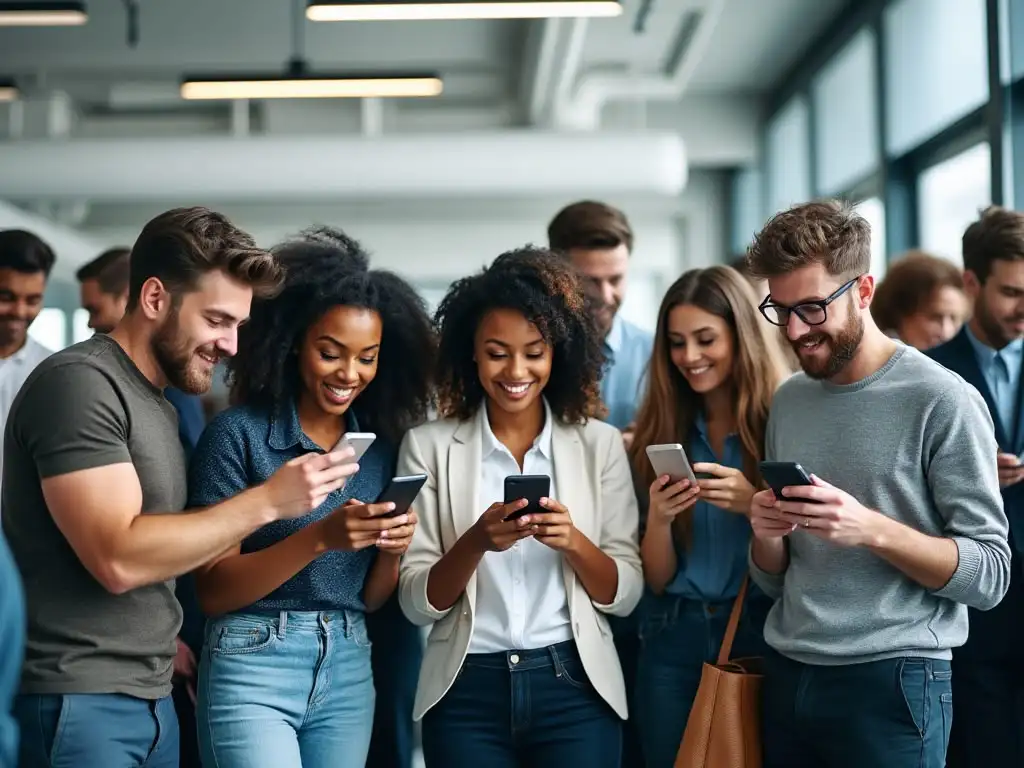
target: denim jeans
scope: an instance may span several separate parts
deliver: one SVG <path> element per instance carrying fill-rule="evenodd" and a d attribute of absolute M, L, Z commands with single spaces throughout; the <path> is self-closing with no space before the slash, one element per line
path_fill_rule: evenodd
<path fill-rule="evenodd" d="M 763 768 L 865 768 L 872 765 L 888 768 L 944 768 L 952 718 L 951 668 L 950 661 L 913 657 L 904 657 L 857 664 L 811 667 L 772 653 L 767 656 L 762 696 Z"/>
<path fill-rule="evenodd" d="M 619 768 L 622 739 L 622 721 L 594 689 L 586 675 L 573 640 L 546 648 L 468 655 L 457 678 L 442 700 L 427 712 L 422 723 L 425 768 Z"/>
<path fill-rule="evenodd" d="M 21 728 L 19 768 L 82 768 L 89 766 L 108 768 L 178 768 L 179 754 L 179 735 L 175 709 L 170 696 L 156 700 L 146 700 L 122 694 L 48 694 L 44 695 L 20 695 L 15 699 L 14 714 Z"/>
<path fill-rule="evenodd" d="M 364 768 L 371 734 L 375 696 L 371 668 L 370 646 L 363 613 L 348 611 L 284 612 L 277 615 L 255 614 L 233 614 L 208 621 L 200 665 L 197 713 L 199 744 L 205 768 Z"/>
<path fill-rule="evenodd" d="M 637 723 L 646 768 L 672 768 L 699 685 L 704 662 L 716 662 L 733 602 L 705 603 L 671 595 L 655 596 L 649 594 L 644 597 L 643 614 L 640 625 L 640 650 L 633 713 Z M 763 656 L 768 651 L 763 639 L 764 622 L 772 601 L 763 595 L 752 594 L 747 599 L 733 646 L 732 658 Z"/>

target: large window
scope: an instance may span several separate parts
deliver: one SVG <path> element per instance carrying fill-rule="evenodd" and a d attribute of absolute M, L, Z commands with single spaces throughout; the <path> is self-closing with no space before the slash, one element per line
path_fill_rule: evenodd
<path fill-rule="evenodd" d="M 891 157 L 902 154 L 988 101 L 986 0 L 897 0 L 886 7 L 883 18 L 887 60 L 885 70 L 887 116 L 886 146 Z"/>
<path fill-rule="evenodd" d="M 870 28 L 861 30 L 823 70 L 813 82 L 811 90 L 815 115 L 816 191 L 820 194 L 829 195 L 848 188 L 877 169 L 880 158 L 878 135 L 876 72 L 876 37 Z"/>
<path fill-rule="evenodd" d="M 94 332 L 88 325 L 89 319 L 89 312 L 81 307 L 74 310 L 72 317 L 72 325 L 73 343 L 77 343 L 91 337 Z"/>
<path fill-rule="evenodd" d="M 766 144 L 768 175 L 768 214 L 774 213 L 811 198 L 811 185 L 808 148 L 810 143 L 809 112 L 807 100 L 797 96 L 769 123 L 766 135 Z"/>
<path fill-rule="evenodd" d="M 43 309 L 29 328 L 29 333 L 32 338 L 51 351 L 59 351 L 67 346 L 67 339 L 66 316 L 62 309 L 49 307 Z"/>
<path fill-rule="evenodd" d="M 856 205 L 856 210 L 869 223 L 871 230 L 871 273 L 878 282 L 885 276 L 887 262 L 885 225 L 886 221 L 883 201 L 878 197 L 872 197 L 864 200 Z"/>
<path fill-rule="evenodd" d="M 921 247 L 962 265 L 961 240 L 965 228 L 978 217 L 979 210 L 991 204 L 991 180 L 990 149 L 988 143 L 981 143 L 922 172 L 918 179 L 919 230 Z"/>

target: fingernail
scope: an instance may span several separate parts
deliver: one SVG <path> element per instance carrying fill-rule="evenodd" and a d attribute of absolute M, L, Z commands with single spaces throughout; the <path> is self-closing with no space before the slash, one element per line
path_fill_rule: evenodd
<path fill-rule="evenodd" d="M 406 514 L 402 514 L 398 519 L 400 525 L 405 525 L 408 521 L 408 515 Z"/>
<path fill-rule="evenodd" d="M 395 509 L 395 504 L 392 502 L 387 502 L 386 505 L 386 509 L 389 513 Z"/>
<path fill-rule="evenodd" d="M 541 504 L 547 504 L 549 500 L 547 497 L 543 497 L 539 500 Z"/>
<path fill-rule="evenodd" d="M 524 516 L 520 518 L 520 524 L 524 526 L 528 524 L 530 520 L 530 516 Z"/>
<path fill-rule="evenodd" d="M 387 538 L 388 534 L 389 533 L 385 530 L 386 531 L 382 531 L 380 535 L 380 539 L 384 539 Z"/>

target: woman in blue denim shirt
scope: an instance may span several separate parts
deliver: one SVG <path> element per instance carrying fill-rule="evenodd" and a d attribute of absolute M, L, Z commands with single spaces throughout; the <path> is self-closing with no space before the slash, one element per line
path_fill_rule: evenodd
<path fill-rule="evenodd" d="M 191 462 L 190 503 L 201 508 L 265 481 L 280 465 L 331 449 L 346 431 L 373 431 L 379 436 L 359 461 L 359 472 L 306 517 L 266 525 L 235 548 L 197 571 L 197 594 L 208 620 L 200 666 L 197 718 L 201 751 L 206 768 L 364 768 L 373 723 L 374 689 L 365 614 L 383 606 L 397 586 L 399 560 L 410 541 L 416 523 L 415 512 L 388 518 L 388 505 L 373 503 L 393 474 L 398 443 L 406 429 L 427 417 L 436 340 L 422 302 L 410 286 L 393 274 L 370 270 L 361 247 L 338 232 L 318 230 L 274 250 L 286 269 L 285 286 L 276 298 L 254 303 L 251 321 L 240 333 L 238 354 L 228 363 L 234 406 L 217 417 L 203 434 Z"/>
<path fill-rule="evenodd" d="M 660 307 L 646 395 L 639 411 L 631 458 L 643 511 L 641 554 L 648 592 L 641 609 L 641 643 L 634 708 L 647 768 L 672 768 L 701 677 L 702 665 L 717 658 L 730 610 L 747 570 L 747 553 L 751 532 L 748 518 L 750 499 L 758 482 L 757 463 L 763 456 L 765 431 L 772 394 L 787 374 L 780 347 L 757 317 L 755 296 L 745 278 L 728 266 L 686 272 L 669 289 Z M 686 479 L 670 485 L 666 476 L 655 477 L 645 452 L 648 445 L 682 442 L 700 480 L 695 487 Z M 733 656 L 762 655 L 763 625 L 771 601 L 754 591 L 746 602 Z"/>

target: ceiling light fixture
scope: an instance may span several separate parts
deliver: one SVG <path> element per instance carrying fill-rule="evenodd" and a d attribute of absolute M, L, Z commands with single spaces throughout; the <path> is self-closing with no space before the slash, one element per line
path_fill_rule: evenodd
<path fill-rule="evenodd" d="M 85 24 L 89 20 L 84 2 L 0 2 L 0 26 L 76 26 Z"/>
<path fill-rule="evenodd" d="M 443 82 L 437 74 L 411 73 L 349 75 L 335 75 L 303 72 L 273 75 L 221 76 L 206 75 L 190 76 L 183 79 L 180 90 L 183 99 L 198 100 L 271 99 L 296 98 L 412 98 L 439 96 L 443 89 Z"/>
<path fill-rule="evenodd" d="M 615 17 L 624 12 L 621 3 L 616 0 L 486 0 L 481 2 L 402 0 L 310 0 L 306 10 L 306 17 L 312 21 L 383 21 L 406 20 L 440 20 L 581 17 Z"/>
<path fill-rule="evenodd" d="M 20 94 L 16 84 L 11 80 L 0 79 L 0 102 L 11 102 L 17 100 Z"/>

